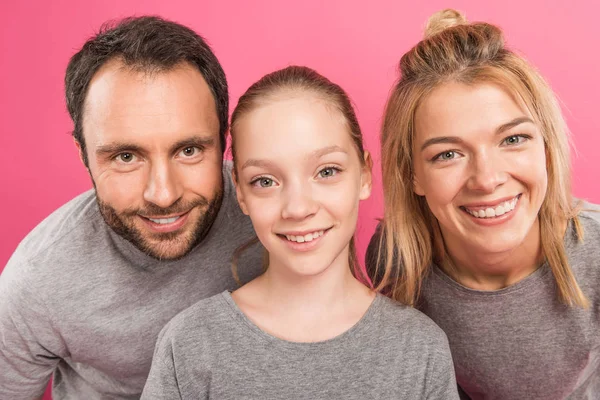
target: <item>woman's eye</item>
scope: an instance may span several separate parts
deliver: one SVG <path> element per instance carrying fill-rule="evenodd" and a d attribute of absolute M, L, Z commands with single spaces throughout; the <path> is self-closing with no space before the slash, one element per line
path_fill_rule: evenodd
<path fill-rule="evenodd" d="M 135 156 L 131 153 L 126 152 L 118 155 L 117 155 L 116 159 L 124 163 L 129 163 L 133 161 Z"/>
<path fill-rule="evenodd" d="M 319 176 L 323 178 L 327 178 L 331 177 L 335 175 L 339 172 L 338 169 L 332 167 L 328 167 L 319 171 Z"/>
<path fill-rule="evenodd" d="M 510 146 L 511 145 L 515 145 L 523 143 L 523 142 L 528 139 L 522 135 L 513 135 L 504 139 L 503 143 Z"/>
<path fill-rule="evenodd" d="M 448 151 L 441 153 L 434 158 L 434 160 L 446 161 L 449 160 L 456 158 L 456 156 L 457 156 L 455 151 Z"/>

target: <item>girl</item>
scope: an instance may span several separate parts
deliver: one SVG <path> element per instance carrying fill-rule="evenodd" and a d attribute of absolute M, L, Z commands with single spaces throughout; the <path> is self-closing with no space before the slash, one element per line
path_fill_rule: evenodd
<path fill-rule="evenodd" d="M 447 10 L 432 16 L 424 38 L 400 60 L 401 77 L 388 100 L 382 134 L 382 159 L 385 194 L 385 216 L 381 231 L 371 241 L 366 264 L 378 288 L 405 304 L 415 305 L 431 317 L 448 335 L 459 385 L 471 399 L 600 399 L 599 355 L 600 345 L 600 262 L 600 214 L 589 211 L 571 197 L 567 132 L 558 104 L 547 84 L 527 62 L 505 47 L 501 29 L 485 23 L 469 24 L 457 11 Z"/>
<path fill-rule="evenodd" d="M 359 201 L 368 197 L 371 190 L 371 158 L 363 149 L 361 132 L 349 99 L 342 89 L 314 71 L 303 67 L 289 67 L 263 77 L 242 96 L 232 116 L 231 128 L 234 175 L 239 203 L 244 213 L 250 216 L 259 240 L 268 252 L 268 265 L 264 274 L 233 293 L 226 292 L 198 303 L 176 317 L 164 328 L 159 337 L 150 374 L 142 399 L 239 399 L 243 398 L 266 399 L 388 399 L 397 398 L 458 399 L 451 360 L 445 337 L 439 328 L 421 313 L 378 295 L 357 279 L 353 239 L 358 213 Z"/>

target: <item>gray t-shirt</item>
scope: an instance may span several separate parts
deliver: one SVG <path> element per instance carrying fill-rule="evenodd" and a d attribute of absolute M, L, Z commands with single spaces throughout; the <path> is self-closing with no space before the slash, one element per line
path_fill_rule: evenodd
<path fill-rule="evenodd" d="M 314 343 L 295 343 L 279 339 L 264 332 L 249 320 L 236 305 L 228 291 L 198 303 L 175 317 L 163 330 L 159 336 L 149 377 L 141 399 L 357 399 L 430 399 L 451 400 L 459 398 L 446 336 L 432 321 L 421 313 L 378 295 L 361 320 L 346 332 L 332 339 Z"/>
<path fill-rule="evenodd" d="M 146 255 L 116 234 L 106 225 L 99 212 L 93 191 L 86 192 L 60 208 L 34 229 L 20 244 L 0 277 L 0 399 L 29 399 L 41 396 L 53 371 L 53 399 L 136 399 L 140 396 L 148 373 L 157 336 L 166 323 L 179 312 L 200 300 L 237 287 L 231 273 L 230 261 L 233 250 L 255 236 L 250 221 L 239 209 L 231 181 L 230 164 L 226 163 L 224 170 L 224 196 L 222 206 L 208 236 L 185 257 L 177 261 L 158 261 Z M 240 262 L 247 267 L 240 271 L 241 279 L 246 282 L 260 273 L 263 248 L 255 246 L 245 252 Z"/>
<path fill-rule="evenodd" d="M 600 212 L 584 211 L 579 215 L 585 232 L 584 242 L 577 242 L 574 227 L 570 224 L 565 237 L 565 245 L 569 261 L 578 283 L 590 302 L 590 309 L 564 306 L 558 300 L 555 282 L 550 267 L 546 263 L 528 277 L 513 285 L 497 291 L 482 291 L 469 289 L 457 283 L 434 265 L 431 276 L 424 283 L 420 309 L 433 319 L 447 334 L 452 352 L 458 382 L 463 391 L 472 399 L 533 400 L 556 400 L 560 399 L 585 400 L 600 399 Z M 597 208 L 588 204 L 586 208 Z"/>

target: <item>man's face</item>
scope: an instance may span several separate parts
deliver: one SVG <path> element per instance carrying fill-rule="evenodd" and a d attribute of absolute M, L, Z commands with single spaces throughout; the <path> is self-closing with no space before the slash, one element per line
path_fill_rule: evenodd
<path fill-rule="evenodd" d="M 214 99 L 208 86 L 199 72 L 190 65 L 184 64 L 166 72 L 140 72 L 123 65 L 119 60 L 112 60 L 99 69 L 90 83 L 84 108 L 83 129 L 89 163 L 88 167 L 95 187 L 100 210 L 105 221 L 114 231 L 128 240 L 142 251 L 158 259 L 176 259 L 184 256 L 205 237 L 216 217 L 222 200 L 222 155 L 219 139 L 219 124 Z"/>

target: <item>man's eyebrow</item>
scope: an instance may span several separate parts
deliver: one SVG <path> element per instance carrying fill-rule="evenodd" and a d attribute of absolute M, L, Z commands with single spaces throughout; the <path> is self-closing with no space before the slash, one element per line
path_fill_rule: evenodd
<path fill-rule="evenodd" d="M 180 140 L 171 146 L 172 153 L 182 148 L 189 147 L 193 147 L 206 148 L 214 146 L 215 140 L 213 136 L 206 136 L 194 135 L 194 136 Z"/>
<path fill-rule="evenodd" d="M 98 157 L 104 157 L 108 155 L 116 154 L 124 152 L 135 152 L 139 153 L 143 152 L 143 148 L 136 144 L 124 142 L 125 143 L 109 143 L 98 147 L 95 152 Z"/>
<path fill-rule="evenodd" d="M 109 143 L 98 147 L 95 152 L 98 157 L 99 157 L 126 152 L 144 153 L 144 149 L 137 144 L 124 142 L 122 143 Z M 171 152 L 174 152 L 184 147 L 189 147 L 194 146 L 202 148 L 210 147 L 215 144 L 215 139 L 212 137 L 195 135 L 188 138 L 182 139 L 171 146 Z"/>

